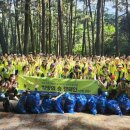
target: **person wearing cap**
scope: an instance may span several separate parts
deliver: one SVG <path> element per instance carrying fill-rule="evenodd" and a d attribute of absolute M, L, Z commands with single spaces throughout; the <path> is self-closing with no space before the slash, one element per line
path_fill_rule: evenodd
<path fill-rule="evenodd" d="M 123 65 L 122 64 L 118 64 L 117 69 L 117 71 L 115 73 L 116 78 L 115 78 L 117 83 L 117 85 L 124 76 L 125 78 L 125 73 L 123 69 Z"/>
<path fill-rule="evenodd" d="M 117 96 L 121 95 L 122 94 L 127 94 L 128 90 L 128 83 L 126 82 L 126 78 L 122 77 L 124 78 L 121 78 L 121 79 L 117 86 Z"/>

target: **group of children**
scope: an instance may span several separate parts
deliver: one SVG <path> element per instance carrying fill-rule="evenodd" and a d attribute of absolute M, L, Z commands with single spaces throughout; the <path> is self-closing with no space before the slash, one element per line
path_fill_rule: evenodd
<path fill-rule="evenodd" d="M 42 54 L 38 54 L 34 56 L 30 54 L 26 56 L 22 55 L 18 55 L 14 54 L 10 55 L 5 54 L 4 56 L 0 56 L 0 85 L 1 91 L 5 91 L 5 96 L 11 96 L 16 98 L 17 92 L 18 83 L 17 82 L 17 78 L 19 75 L 26 76 L 51 77 L 49 78 L 60 78 L 81 79 L 89 79 L 98 80 L 104 87 L 109 93 L 110 98 L 114 98 L 118 95 L 122 93 L 127 93 L 129 96 L 130 70 L 130 57 L 127 57 L 127 58 L 123 56 L 119 58 L 120 57 L 102 57 L 98 56 L 92 57 L 70 56 L 64 56 L 64 58 L 63 58 L 59 56 L 58 57 L 54 55 L 48 55 L 46 56 Z"/>

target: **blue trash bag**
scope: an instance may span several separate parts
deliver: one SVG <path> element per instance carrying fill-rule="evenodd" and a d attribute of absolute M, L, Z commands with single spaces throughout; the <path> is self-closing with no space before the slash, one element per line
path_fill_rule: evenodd
<path fill-rule="evenodd" d="M 107 113 L 106 112 L 106 108 L 107 98 L 103 96 L 99 96 L 97 100 L 97 109 L 98 113 L 103 114 Z"/>
<path fill-rule="evenodd" d="M 36 92 L 34 92 L 32 93 L 28 95 L 27 94 L 26 106 L 26 110 L 30 113 L 39 114 L 40 112 L 40 94 Z"/>
<path fill-rule="evenodd" d="M 120 95 L 117 99 L 117 100 L 121 109 L 123 113 L 123 114 L 127 114 L 130 110 L 130 100 L 127 96 L 126 94 L 124 94 Z"/>
<path fill-rule="evenodd" d="M 86 99 L 85 95 L 77 95 L 76 98 L 76 108 L 75 108 L 77 112 L 82 112 L 86 110 L 87 104 L 87 97 Z"/>
<path fill-rule="evenodd" d="M 55 110 L 60 113 L 64 114 L 63 106 L 62 101 L 62 97 L 61 97 L 56 100 L 52 100 L 54 110 Z"/>
<path fill-rule="evenodd" d="M 119 106 L 117 101 L 115 100 L 108 100 L 106 104 L 107 108 L 110 112 L 111 113 L 119 115 L 122 115 L 122 112 Z"/>
<path fill-rule="evenodd" d="M 51 98 L 44 98 L 42 101 L 42 102 L 41 106 L 44 113 L 48 113 L 53 111 L 53 104 Z"/>
<path fill-rule="evenodd" d="M 22 95 L 22 96 L 18 102 L 15 108 L 15 110 L 17 113 L 24 114 L 26 113 L 26 105 L 27 95 Z"/>
<path fill-rule="evenodd" d="M 96 115 L 97 113 L 96 105 L 97 103 L 97 97 L 92 95 L 88 95 L 87 98 L 87 109 L 91 114 Z"/>
<path fill-rule="evenodd" d="M 76 103 L 76 99 L 75 96 L 69 93 L 66 93 L 64 96 L 65 100 L 64 109 L 67 113 L 74 113 Z"/>

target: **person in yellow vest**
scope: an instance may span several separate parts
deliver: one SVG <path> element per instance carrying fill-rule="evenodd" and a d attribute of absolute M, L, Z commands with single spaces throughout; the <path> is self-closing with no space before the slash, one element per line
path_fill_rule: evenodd
<path fill-rule="evenodd" d="M 5 66 L 4 71 L 4 78 L 7 79 L 9 78 L 11 74 L 15 74 L 15 68 L 10 60 L 9 62 L 8 60 L 8 64 L 9 65 Z"/>
<path fill-rule="evenodd" d="M 108 83 L 107 88 L 109 95 L 109 99 L 114 99 L 116 97 L 117 91 L 117 82 L 115 80 L 115 76 L 113 74 L 110 78 L 110 81 Z"/>
<path fill-rule="evenodd" d="M 34 72 L 33 71 L 33 76 L 42 77 L 44 77 L 44 75 L 41 70 L 39 66 L 36 66 Z"/>
<path fill-rule="evenodd" d="M 117 96 L 124 94 L 127 94 L 128 92 L 128 83 L 126 82 L 126 78 L 121 78 L 121 79 L 117 86 Z"/>
<path fill-rule="evenodd" d="M 30 69 L 28 65 L 24 65 L 26 66 L 23 66 L 22 71 L 20 74 L 20 75 L 25 76 L 31 76 Z"/>
<path fill-rule="evenodd" d="M 48 70 L 47 77 L 54 78 L 58 77 L 57 76 L 56 67 L 55 69 L 55 64 L 53 62 L 50 66 L 50 69 Z"/>
<path fill-rule="evenodd" d="M 117 84 L 121 81 L 121 80 L 124 76 L 125 78 L 125 72 L 124 72 L 122 64 L 118 64 L 117 69 L 117 71 L 115 73 L 116 79 L 115 77 Z"/>
<path fill-rule="evenodd" d="M 63 69 L 63 71 L 61 75 L 61 78 L 67 79 L 65 78 L 70 78 L 70 75 L 68 66 L 65 66 Z"/>
<path fill-rule="evenodd" d="M 88 73 L 86 75 L 86 79 L 91 79 L 96 80 L 96 75 L 93 70 L 92 67 L 88 67 Z"/>
<path fill-rule="evenodd" d="M 80 68 L 81 67 L 77 64 L 76 66 L 75 64 L 74 70 L 70 73 L 70 77 L 73 79 L 82 79 L 82 74 Z"/>
<path fill-rule="evenodd" d="M 125 76 L 128 83 L 130 83 L 130 66 L 129 68 L 128 66 L 127 71 Z"/>
<path fill-rule="evenodd" d="M 48 70 L 48 63 L 46 59 L 45 58 L 42 62 L 41 66 L 40 67 L 41 70 L 45 78 L 47 76 Z"/>
<path fill-rule="evenodd" d="M 100 75 L 104 75 L 106 78 L 108 82 L 110 79 L 109 75 L 110 77 L 110 72 L 107 66 L 104 65 L 101 70 L 100 73 Z"/>

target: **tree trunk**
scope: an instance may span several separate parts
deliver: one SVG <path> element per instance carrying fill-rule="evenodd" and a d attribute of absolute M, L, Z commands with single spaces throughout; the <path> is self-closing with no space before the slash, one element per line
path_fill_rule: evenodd
<path fill-rule="evenodd" d="M 115 29 L 116 41 L 115 39 L 116 47 L 116 55 L 119 56 L 119 28 L 118 15 L 118 3 L 119 5 L 118 0 L 115 0 L 116 4 L 115 2 L 116 6 L 115 17 Z"/>
<path fill-rule="evenodd" d="M 102 0 L 98 0 L 97 5 L 97 16 L 96 29 L 96 41 L 95 45 L 96 49 L 96 55 L 101 55 L 101 46 L 100 42 L 101 34 L 100 28 L 101 26 L 100 22 L 101 14 L 101 8 Z"/>
<path fill-rule="evenodd" d="M 85 36 L 86 32 L 86 18 L 83 23 L 83 36 L 82 49 L 82 56 L 84 56 L 85 47 L 86 43 L 86 34 Z"/>
<path fill-rule="evenodd" d="M 69 53 L 71 56 L 72 52 L 72 26 L 73 12 L 73 0 L 70 0 L 70 15 L 69 28 Z"/>
<path fill-rule="evenodd" d="M 37 54 L 36 53 L 34 41 L 34 35 L 32 23 L 31 16 L 31 14 L 29 18 L 30 26 L 30 31 L 31 39 L 32 51 L 33 55 Z"/>
<path fill-rule="evenodd" d="M 105 0 L 102 0 L 102 35 L 101 40 L 102 38 L 101 45 L 101 55 L 104 56 L 104 12 L 105 4 Z"/>
<path fill-rule="evenodd" d="M 89 23 L 88 19 L 86 22 L 87 22 L 86 25 L 87 23 L 86 27 L 87 25 L 87 36 L 88 42 L 89 52 L 89 56 L 91 56 L 91 49 L 90 36 Z M 88 0 L 86 0 L 86 15 L 88 15 Z"/>
<path fill-rule="evenodd" d="M 15 17 L 16 29 L 17 33 L 18 45 L 18 50 L 21 55 L 22 53 L 22 49 L 20 41 L 20 32 L 18 18 L 18 8 L 17 10 L 18 6 L 18 1 L 16 1 L 15 6 Z"/>
<path fill-rule="evenodd" d="M 8 53 L 7 47 L 6 44 L 4 37 L 2 26 L 2 23 L 0 21 L 0 42 L 3 54 Z"/>
<path fill-rule="evenodd" d="M 61 45 L 61 56 L 64 57 L 64 38 L 63 29 L 63 25 L 62 12 L 61 2 L 63 1 L 59 0 L 58 1 L 58 14 L 59 28 L 60 41 Z"/>
<path fill-rule="evenodd" d="M 77 0 L 74 1 L 76 1 L 75 4 L 75 15 L 74 26 L 73 39 L 73 47 L 75 44 L 75 40 L 76 28 L 76 22 L 77 10 Z"/>
<path fill-rule="evenodd" d="M 51 45 L 52 47 L 51 42 L 52 37 L 51 33 L 52 29 L 51 31 L 51 16 L 52 18 L 51 13 L 51 0 L 49 0 L 49 54 L 53 53 L 52 52 Z"/>
<path fill-rule="evenodd" d="M 128 33 L 128 40 L 130 46 L 130 26 L 129 22 L 130 24 L 130 19 L 129 6 L 128 0 L 126 0 L 126 9 L 127 21 Z"/>
<path fill-rule="evenodd" d="M 30 13 L 29 15 L 30 11 L 30 0 L 25 0 L 25 19 L 24 32 L 24 54 L 27 55 L 28 54 L 28 50 L 29 38 L 29 17 Z"/>
<path fill-rule="evenodd" d="M 45 0 L 42 0 L 42 40 L 41 38 L 42 51 L 45 55 L 46 52 L 46 48 L 45 35 Z"/>
<path fill-rule="evenodd" d="M 66 7 L 67 5 L 66 10 L 66 40 L 68 52 L 69 55 L 69 28 L 68 21 L 69 21 L 68 17 L 69 19 L 68 14 L 68 8 L 69 10 L 68 5 L 68 0 L 66 0 L 66 5 L 67 3 Z"/>
<path fill-rule="evenodd" d="M 94 23 L 92 13 L 91 5 L 90 0 L 88 0 L 89 11 L 91 20 L 91 28 L 92 32 L 91 30 L 92 34 L 92 54 L 95 55 L 95 46 L 94 33 Z"/>

